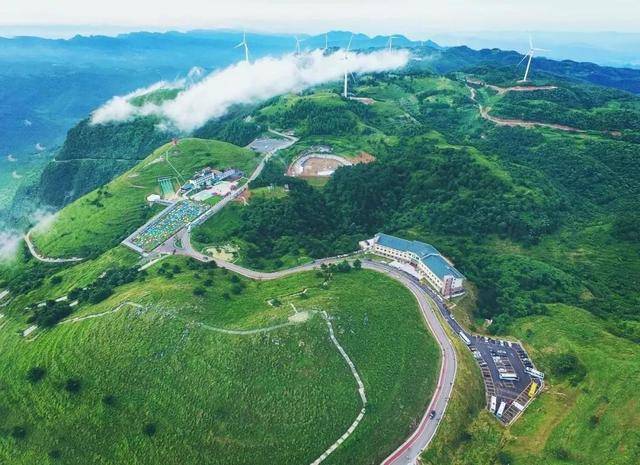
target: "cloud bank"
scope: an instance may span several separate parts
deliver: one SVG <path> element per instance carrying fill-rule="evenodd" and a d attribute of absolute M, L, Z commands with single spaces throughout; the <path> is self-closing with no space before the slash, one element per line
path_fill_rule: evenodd
<path fill-rule="evenodd" d="M 406 50 L 389 50 L 361 53 L 350 52 L 346 55 L 341 51 L 326 55 L 320 49 L 300 55 L 286 55 L 280 58 L 266 57 L 251 63 L 242 62 L 212 73 L 182 90 L 175 99 L 161 103 L 147 103 L 141 106 L 131 105 L 130 99 L 164 88 L 185 87 L 185 80 L 178 83 L 159 82 L 147 88 L 139 89 L 127 95 L 114 97 L 92 114 L 92 123 L 101 124 L 113 121 L 126 121 L 137 116 L 156 115 L 165 119 L 178 130 L 188 132 L 198 128 L 210 119 L 223 116 L 233 104 L 248 104 L 258 102 L 289 92 L 297 92 L 309 87 L 341 79 L 344 73 L 368 73 L 397 69 L 406 65 L 410 56 Z"/>
<path fill-rule="evenodd" d="M 24 236 L 23 232 L 11 227 L 4 230 L 0 230 L 0 262 L 12 261 L 16 258 L 19 248 L 20 243 Z M 33 224 L 32 231 L 45 232 L 49 230 L 57 217 L 56 214 L 44 209 L 38 209 L 29 215 L 29 222 Z"/>
<path fill-rule="evenodd" d="M 18 232 L 14 231 L 0 231 L 0 262 L 13 260 L 16 256 L 18 249 L 19 244 L 22 238 L 22 237 Z"/>

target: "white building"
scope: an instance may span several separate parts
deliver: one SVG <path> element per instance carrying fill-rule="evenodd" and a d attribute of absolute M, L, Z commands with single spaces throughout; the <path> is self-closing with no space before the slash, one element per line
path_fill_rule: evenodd
<path fill-rule="evenodd" d="M 403 263 L 407 263 L 413 266 L 421 277 L 429 282 L 443 297 L 448 298 L 459 295 L 464 293 L 463 283 L 465 278 L 453 265 L 453 264 L 439 253 L 437 249 L 429 244 L 417 241 L 411 241 L 380 233 L 372 239 L 364 243 L 366 247 L 370 247 L 372 252 Z"/>

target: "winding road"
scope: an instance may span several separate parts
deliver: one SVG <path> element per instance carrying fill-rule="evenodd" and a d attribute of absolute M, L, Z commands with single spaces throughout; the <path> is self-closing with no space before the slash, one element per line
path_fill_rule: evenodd
<path fill-rule="evenodd" d="M 84 259 L 79 257 L 63 258 L 51 258 L 40 255 L 36 249 L 30 238 L 31 231 L 30 229 L 24 237 L 25 242 L 32 256 L 38 260 L 42 262 L 49 263 L 61 263 L 76 262 L 81 261 Z"/>
<path fill-rule="evenodd" d="M 477 104 L 480 116 L 484 119 L 493 123 L 499 126 L 520 127 L 528 128 L 539 127 L 548 128 L 567 132 L 584 133 L 587 131 L 580 129 L 560 124 L 521 120 L 519 119 L 512 119 L 497 117 L 490 114 L 491 108 L 482 105 L 477 99 L 477 92 L 475 88 L 469 85 L 470 84 L 485 86 L 494 90 L 500 95 L 504 95 L 508 92 L 529 92 L 545 90 L 556 90 L 557 86 L 518 86 L 505 88 L 487 84 L 480 81 L 470 80 L 468 78 L 465 84 L 469 90 L 471 100 Z"/>
<path fill-rule="evenodd" d="M 382 273 L 404 285 L 416 298 L 421 312 L 426 323 L 440 347 L 442 359 L 438 381 L 432 397 L 418 425 L 408 438 L 383 461 L 381 465 L 411 465 L 416 464 L 420 455 L 428 446 L 434 437 L 444 416 L 453 387 L 457 369 L 457 359 L 453 345 L 437 315 L 437 304 L 431 295 L 420 284 L 415 278 L 399 270 L 381 262 L 362 260 L 362 268 Z M 285 270 L 270 272 L 262 272 L 242 267 L 236 264 L 216 259 L 218 265 L 248 278 L 256 280 L 273 280 L 301 272 L 310 271 L 324 264 L 336 263 L 345 260 L 346 256 L 338 256 L 319 260 Z M 190 227 L 185 227 L 158 248 L 148 257 L 152 261 L 165 255 L 182 255 L 191 257 L 202 262 L 215 261 L 212 257 L 199 252 L 192 247 L 190 240 Z M 285 148 L 295 143 L 296 139 L 286 135 L 288 142 L 265 155 L 241 191 L 254 179 L 258 176 L 271 156 L 279 149 Z M 24 238 L 32 255 L 39 260 L 49 262 L 65 262 L 82 260 L 81 258 L 55 259 L 40 256 L 30 240 L 29 233 Z M 212 208 L 204 220 L 221 210 L 230 201 L 234 199 L 234 195 Z M 82 318 L 69 319 L 68 322 L 80 321 Z M 429 417 L 431 411 L 435 411 L 434 419 Z M 94 318 L 103 314 L 88 316 L 83 318 Z M 121 309 L 117 308 L 107 314 Z"/>
<path fill-rule="evenodd" d="M 437 315 L 437 304 L 415 278 L 395 268 L 383 263 L 369 260 L 362 260 L 362 268 L 382 273 L 403 284 L 416 298 L 425 321 L 440 347 L 442 356 L 442 362 L 437 384 L 432 398 L 424 413 L 418 426 L 407 439 L 390 455 L 383 461 L 381 465 L 411 465 L 415 464 L 422 451 L 426 449 L 435 435 L 446 410 L 455 379 L 457 368 L 457 360 L 454 348 L 446 332 Z M 284 270 L 272 272 L 265 272 L 249 269 L 236 264 L 220 260 L 215 260 L 218 265 L 245 277 L 256 280 L 272 280 L 277 279 L 301 272 L 314 270 L 323 264 L 339 263 L 346 257 L 332 257 Z M 195 250 L 190 243 L 189 233 L 185 230 L 179 236 L 182 247 L 173 249 L 174 254 L 189 256 L 203 262 L 214 261 L 214 259 Z M 435 417 L 430 420 L 429 415 L 432 410 L 436 412 Z"/>

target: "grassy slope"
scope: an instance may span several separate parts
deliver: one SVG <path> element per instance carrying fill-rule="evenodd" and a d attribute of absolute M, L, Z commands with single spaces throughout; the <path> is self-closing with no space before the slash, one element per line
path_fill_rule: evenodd
<path fill-rule="evenodd" d="M 550 307 L 549 315 L 525 319 L 515 327 L 516 335 L 530 339 L 533 355 L 541 360 L 541 366 L 545 369 L 545 357 L 557 352 L 574 352 L 587 369 L 586 378 L 576 385 L 560 379 L 550 379 L 550 388 L 532 407 L 531 411 L 513 429 L 506 448 L 514 458 L 514 463 L 539 463 L 540 456 L 545 457 L 546 463 L 607 464 L 635 464 L 640 453 L 639 417 L 640 411 L 633 382 L 640 374 L 640 350 L 637 345 L 612 335 L 605 330 L 601 321 L 583 310 L 573 307 L 556 305 Z M 568 458 L 560 461 L 560 450 L 566 451 Z M 596 425 L 590 421 L 592 415 L 599 419 Z"/>
<path fill-rule="evenodd" d="M 638 437 L 633 419 L 638 417 L 638 405 L 633 399 L 634 385 L 623 382 L 625 368 L 637 377 L 637 346 L 608 332 L 623 324 L 626 328 L 637 323 L 615 319 L 604 321 L 593 317 L 582 309 L 556 308 L 548 316 L 525 321 L 544 321 L 544 333 L 531 338 L 522 329 L 527 322 L 518 322 L 513 330 L 521 339 L 527 342 L 536 361 L 545 370 L 543 349 L 556 350 L 568 333 L 583 334 L 586 328 L 598 335 L 583 341 L 576 336 L 569 345 L 589 368 L 589 377 L 575 389 L 562 380 L 549 379 L 552 386 L 512 429 L 505 431 L 484 410 L 478 416 L 466 409 L 453 408 L 446 422 L 458 433 L 447 432 L 439 434 L 431 450 L 425 457 L 431 463 L 462 463 L 487 464 L 499 462 L 521 464 L 545 463 L 636 463 L 638 455 Z M 508 249 L 511 253 L 533 257 L 578 277 L 592 293 L 606 298 L 620 308 L 632 308 L 638 304 L 637 288 L 630 284 L 638 281 L 638 251 L 636 245 L 622 243 L 611 236 L 611 226 L 605 217 L 588 227 L 570 225 L 543 239 L 540 244 L 527 248 L 505 241 L 489 241 L 482 253 L 502 254 Z M 501 177 L 511 177 L 517 167 L 504 164 L 499 159 L 482 157 L 475 149 L 471 154 Z M 401 100 L 404 96 L 396 84 L 367 88 L 361 93 L 379 98 Z M 594 139 L 591 135 L 573 136 L 541 129 L 546 138 L 572 138 L 576 144 Z M 463 376 L 463 382 L 458 385 L 454 398 L 473 396 L 473 391 Z M 608 409 L 597 426 L 590 426 L 590 417 Z M 459 314 L 474 308 L 473 302 L 466 301 L 455 310 Z M 480 330 L 483 322 L 467 316 L 466 320 Z M 586 306 L 592 297 L 588 291 L 579 297 Z M 440 103 L 448 96 L 435 95 L 427 98 Z M 431 237 L 434 243 L 447 244 L 447 238 Z M 478 118 L 476 109 L 472 107 L 475 126 L 482 122 Z M 501 98 L 482 95 L 494 104 Z M 420 235 L 434 236 L 432 232 L 418 229 Z M 558 458 L 567 450 L 569 458 L 562 462 Z M 632 361 L 625 363 L 623 355 L 632 354 Z M 615 279 L 621 272 L 626 276 L 623 280 Z M 610 374 L 607 370 L 609 365 L 615 367 Z M 473 422 L 464 427 L 471 415 Z M 454 251 L 462 246 L 452 244 Z M 460 249 L 460 255 L 471 250 Z M 442 141 L 441 145 L 455 147 Z M 621 399 L 611 401 L 615 395 Z"/>
<path fill-rule="evenodd" d="M 274 282 L 243 281 L 245 288 L 239 296 L 231 292 L 230 272 L 187 271 L 185 259 L 171 258 L 164 262 L 180 266 L 183 271 L 170 280 L 156 275 L 157 264 L 146 281 L 128 284 L 102 304 L 78 310 L 74 317 L 109 310 L 128 299 L 151 307 L 146 313 L 130 308 L 104 317 L 58 326 L 27 342 L 17 334 L 26 325 L 12 318 L 0 329 L 0 377 L 4 380 L 0 406 L 0 460 L 14 464 L 53 463 L 45 454 L 59 449 L 65 463 L 188 463 L 281 464 L 310 462 L 344 432 L 360 408 L 353 378 L 327 336 L 326 324 L 317 315 L 303 324 L 263 335 L 233 336 L 211 332 L 200 324 L 231 328 L 255 328 L 286 321 L 293 303 L 300 310 L 327 310 L 334 318 L 335 334 L 354 361 L 365 383 L 371 408 L 356 431 L 326 463 L 376 463 L 402 440 L 421 412 L 432 391 L 438 371 L 438 350 L 422 321 L 412 296 L 399 284 L 370 271 L 336 275 L 325 291 L 320 286 L 322 279 L 309 272 Z M 48 369 L 44 380 L 32 386 L 24 377 L 29 367 L 38 365 Z M 62 388 L 69 377 L 78 377 L 83 385 L 79 394 L 70 394 Z M 212 278 L 206 297 L 193 297 L 192 288 Z M 157 424 L 157 434 L 149 439 L 141 431 L 148 422 Z M 17 425 L 26 428 L 26 438 L 16 439 L 9 434 Z M 106 407 L 100 399 L 110 393 L 117 398 L 115 407 Z M 284 304 L 273 308 L 266 301 L 277 296 Z M 307 287 L 308 299 L 291 295 Z M 231 294 L 229 301 L 223 297 L 224 291 Z"/>
<path fill-rule="evenodd" d="M 146 207 L 146 197 L 152 193 L 159 193 L 157 178 L 163 176 L 170 176 L 176 179 L 177 174 L 162 157 L 171 151 L 170 159 L 171 163 L 183 178 L 187 179 L 197 170 L 206 166 L 210 166 L 219 168 L 232 166 L 250 172 L 257 164 L 258 159 L 253 152 L 223 142 L 197 139 L 186 139 L 180 141 L 179 154 L 174 155 L 170 144 L 161 147 L 134 168 L 107 184 L 104 188 L 91 192 L 66 207 L 59 212 L 53 225 L 44 232 L 34 233 L 33 238 L 38 248 L 44 255 L 57 257 L 64 256 L 84 256 L 108 250 L 141 225 L 157 210 Z M 90 202 L 100 202 L 101 206 Z M 177 179 L 174 184 L 179 185 Z"/>
<path fill-rule="evenodd" d="M 421 455 L 421 459 L 424 464 L 435 465 L 446 463 L 455 463 L 462 458 L 452 453 L 464 443 L 468 436 L 467 430 L 469 418 L 475 417 L 485 405 L 484 387 L 478 366 L 468 350 L 443 321 L 444 326 L 447 330 L 456 350 L 458 365 L 456 375 L 456 380 L 452 394 L 445 413 L 445 417 L 440 426 L 436 437 L 427 450 Z"/>

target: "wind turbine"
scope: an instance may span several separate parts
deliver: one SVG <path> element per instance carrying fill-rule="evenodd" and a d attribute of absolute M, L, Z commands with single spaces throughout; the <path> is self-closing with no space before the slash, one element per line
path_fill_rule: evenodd
<path fill-rule="evenodd" d="M 350 38 L 349 42 L 344 55 L 344 75 L 343 92 L 343 96 L 346 100 L 348 97 L 348 65 L 347 67 L 348 53 L 349 53 L 353 37 L 353 33 Z"/>
<path fill-rule="evenodd" d="M 247 31 L 243 32 L 243 37 L 241 42 L 233 48 L 244 47 L 245 57 L 245 62 L 249 64 L 249 53 L 248 44 L 246 38 L 246 32 Z"/>
<path fill-rule="evenodd" d="M 393 39 L 398 38 L 397 36 L 389 36 L 387 44 L 388 50 L 391 51 L 392 47 Z"/>
<path fill-rule="evenodd" d="M 526 59 L 528 58 L 527 64 L 525 72 L 523 79 L 518 82 L 527 82 L 531 63 L 534 56 L 535 52 L 543 52 L 549 50 L 539 48 L 535 48 L 533 45 L 532 37 L 533 36 L 529 35 L 529 49 L 522 59 L 518 64 L 518 67 Z"/>
<path fill-rule="evenodd" d="M 301 53 L 301 49 L 300 45 L 305 39 L 300 40 L 296 34 L 295 39 L 296 43 L 295 50 L 296 55 L 300 55 Z"/>

